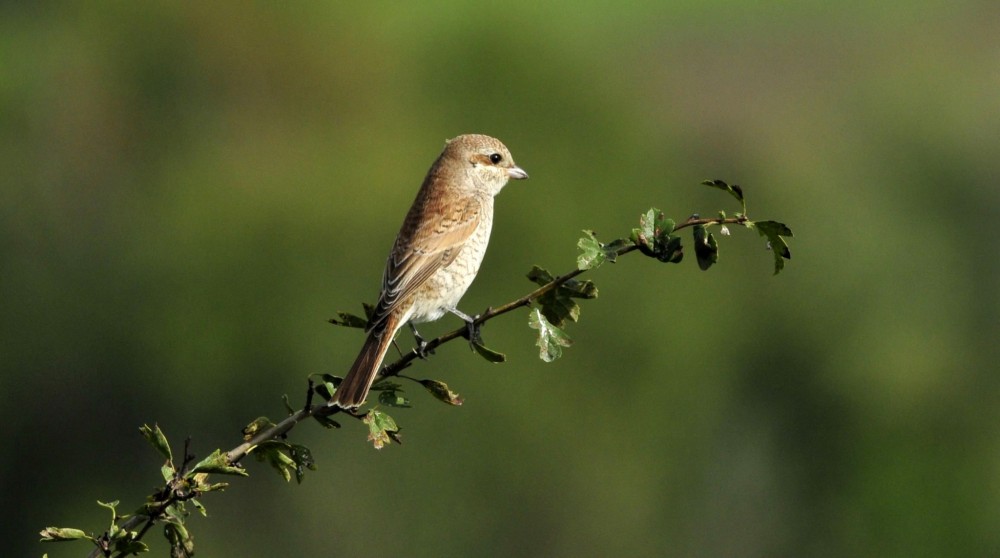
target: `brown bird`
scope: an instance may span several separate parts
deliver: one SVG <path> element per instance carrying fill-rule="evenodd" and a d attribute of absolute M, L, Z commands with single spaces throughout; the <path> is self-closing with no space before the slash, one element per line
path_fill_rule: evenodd
<path fill-rule="evenodd" d="M 472 318 L 457 310 L 456 306 L 474 279 L 485 254 L 492 226 L 494 198 L 510 179 L 527 179 L 529 174 L 516 165 L 508 149 L 497 139 L 483 135 L 462 135 L 446 142 L 444 150 L 431 167 L 402 225 L 386 263 L 379 299 L 368 325 L 366 341 L 347 375 L 337 388 L 330 404 L 347 409 L 358 407 L 364 402 L 394 336 L 403 325 L 433 321 L 450 312 L 466 321 L 472 331 Z"/>

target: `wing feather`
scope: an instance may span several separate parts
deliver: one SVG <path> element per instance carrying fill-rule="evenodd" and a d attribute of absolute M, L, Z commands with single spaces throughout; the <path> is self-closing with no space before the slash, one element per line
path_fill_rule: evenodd
<path fill-rule="evenodd" d="M 384 323 L 388 315 L 395 310 L 429 279 L 435 272 L 451 263 L 459 254 L 463 246 L 479 225 L 483 209 L 483 203 L 474 196 L 467 196 L 460 200 L 441 203 L 440 199 L 425 199 L 425 203 L 415 203 L 408 214 L 387 261 L 381 294 L 370 324 L 370 329 L 376 329 Z"/>

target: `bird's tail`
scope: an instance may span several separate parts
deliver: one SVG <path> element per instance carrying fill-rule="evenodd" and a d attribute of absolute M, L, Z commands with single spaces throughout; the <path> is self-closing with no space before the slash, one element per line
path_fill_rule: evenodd
<path fill-rule="evenodd" d="M 399 316 L 392 312 L 381 327 L 368 333 L 365 343 L 347 375 L 337 388 L 330 403 L 345 409 L 356 408 L 364 402 L 371 387 L 379 371 L 382 362 L 399 326 Z"/>

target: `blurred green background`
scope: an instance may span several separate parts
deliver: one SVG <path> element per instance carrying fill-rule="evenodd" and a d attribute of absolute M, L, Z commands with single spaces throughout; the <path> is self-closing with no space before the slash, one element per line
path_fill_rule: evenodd
<path fill-rule="evenodd" d="M 996 247 L 1000 209 L 1000 2 L 676 2 L 626 7 L 613 3 L 210 3 L 5 3 L 0 9 L 0 397 L 3 554 L 11 556 L 81 556 L 84 544 L 40 545 L 36 533 L 47 524 L 103 531 L 107 514 L 93 502 L 118 499 L 131 511 L 159 481 L 157 456 L 136 433 L 140 423 L 158 421 L 178 449 L 188 435 L 197 455 L 238 444 L 240 428 L 259 414 L 281 417 L 284 392 L 300 403 L 308 373 L 345 371 L 362 341 L 358 331 L 330 327 L 323 320 L 375 298 L 386 252 L 424 174 L 447 138 L 472 131 L 499 136 L 533 179 L 512 184 L 500 195 L 490 253 L 461 307 L 469 313 L 513 299 L 532 288 L 523 276 L 534 263 L 559 273 L 572 269 L 580 228 L 596 229 L 605 240 L 625 234 L 651 204 L 677 218 L 737 209 L 728 196 L 697 183 L 715 177 L 745 186 L 751 218 L 784 220 L 794 229 L 793 260 L 779 277 L 757 234 L 737 229 L 722 241 L 721 264 L 703 274 L 690 256 L 681 266 L 664 266 L 634 254 L 589 275 L 602 291 L 569 330 L 577 344 L 553 365 L 539 361 L 525 310 L 487 324 L 484 337 L 510 361 L 492 366 L 454 342 L 412 372 L 445 380 L 467 399 L 463 408 L 448 408 L 411 388 L 416 409 L 395 411 L 406 445 L 375 452 L 357 423 L 332 433 L 307 423 L 292 438 L 313 448 L 320 468 L 298 487 L 251 460 L 251 478 L 204 500 L 211 517 L 190 520 L 200 556 L 983 556 L 1000 554 L 1000 270 Z M 450 318 L 423 328 L 432 335 L 460 325 Z M 159 557 L 167 548 L 158 533 L 148 539 Z"/>

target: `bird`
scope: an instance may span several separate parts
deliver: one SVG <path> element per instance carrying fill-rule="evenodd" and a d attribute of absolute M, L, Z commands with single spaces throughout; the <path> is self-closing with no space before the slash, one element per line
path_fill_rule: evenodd
<path fill-rule="evenodd" d="M 345 410 L 355 409 L 363 404 L 377 376 L 386 353 L 399 329 L 409 322 L 422 353 L 424 344 L 413 325 L 437 320 L 449 312 L 464 320 L 470 329 L 470 343 L 473 338 L 474 319 L 458 310 L 457 305 L 475 278 L 486 251 L 493 223 L 494 198 L 510 180 L 527 180 L 528 174 L 516 164 L 508 149 L 500 140 L 486 135 L 466 134 L 447 140 L 444 149 L 430 168 L 400 228 L 386 262 L 378 301 L 369 319 L 364 344 L 345 378 L 340 382 L 328 404 Z"/>

